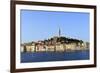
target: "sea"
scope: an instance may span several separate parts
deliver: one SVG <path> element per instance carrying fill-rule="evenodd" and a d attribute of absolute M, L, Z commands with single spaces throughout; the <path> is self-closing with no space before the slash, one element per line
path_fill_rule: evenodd
<path fill-rule="evenodd" d="M 21 63 L 25 63 L 36 62 L 44 62 L 57 61 L 66 61 L 79 60 L 88 60 L 90 58 L 89 54 L 89 50 L 85 50 L 81 51 L 76 51 L 62 52 L 22 52 L 21 55 Z"/>

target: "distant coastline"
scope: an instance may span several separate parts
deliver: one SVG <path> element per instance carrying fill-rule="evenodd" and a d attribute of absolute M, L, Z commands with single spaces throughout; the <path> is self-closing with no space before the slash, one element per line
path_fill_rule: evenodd
<path fill-rule="evenodd" d="M 45 40 L 40 40 L 37 42 L 32 41 L 32 42 L 25 43 L 21 44 L 21 52 L 51 52 L 49 51 L 54 52 L 58 52 L 71 51 L 86 50 L 90 49 L 89 48 L 89 42 L 85 42 L 81 40 L 71 38 L 67 38 L 63 36 L 56 36 L 49 39 Z"/>

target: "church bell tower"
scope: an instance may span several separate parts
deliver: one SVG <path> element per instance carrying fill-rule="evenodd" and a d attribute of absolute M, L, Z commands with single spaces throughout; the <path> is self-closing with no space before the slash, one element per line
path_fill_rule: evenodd
<path fill-rule="evenodd" d="M 59 26 L 59 38 L 61 35 L 61 31 Z"/>

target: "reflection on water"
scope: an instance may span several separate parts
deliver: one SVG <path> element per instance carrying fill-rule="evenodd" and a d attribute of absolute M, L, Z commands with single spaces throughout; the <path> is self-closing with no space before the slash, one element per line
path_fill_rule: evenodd
<path fill-rule="evenodd" d="M 25 52 L 21 53 L 21 61 L 22 63 L 29 62 L 41 62 L 54 61 L 62 61 L 75 60 L 88 60 L 89 58 L 89 50 L 85 50 L 83 51 L 79 51 L 65 52 L 35 52 L 31 53 L 33 52 L 29 52 L 23 53 Z"/>

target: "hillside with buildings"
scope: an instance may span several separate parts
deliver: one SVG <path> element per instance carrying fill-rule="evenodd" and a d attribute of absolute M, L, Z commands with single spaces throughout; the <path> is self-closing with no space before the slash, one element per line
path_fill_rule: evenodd
<path fill-rule="evenodd" d="M 88 50 L 89 48 L 89 42 L 84 42 L 84 41 L 72 38 L 68 38 L 64 36 L 61 36 L 61 32 L 59 28 L 59 35 L 57 36 L 52 37 L 46 40 L 39 40 L 36 42 L 34 41 L 26 43 L 21 44 L 21 52 L 47 52 L 51 51 L 53 52 L 57 52 L 60 51 L 58 52 L 67 51 L 71 51 L 84 50 Z"/>

